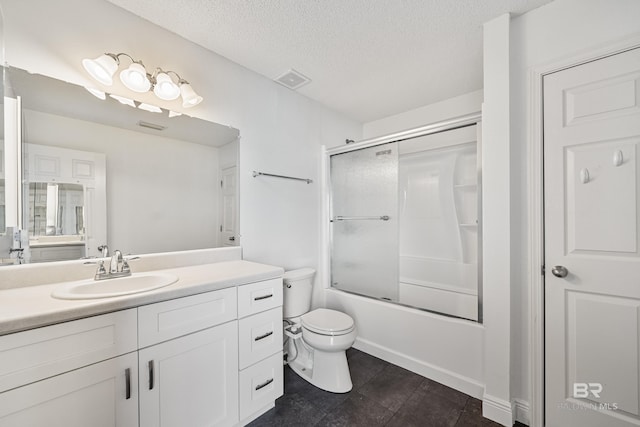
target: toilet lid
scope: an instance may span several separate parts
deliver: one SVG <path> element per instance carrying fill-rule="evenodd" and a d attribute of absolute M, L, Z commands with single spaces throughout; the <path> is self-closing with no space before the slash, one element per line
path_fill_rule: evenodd
<path fill-rule="evenodd" d="M 347 314 L 334 310 L 319 308 L 303 315 L 301 319 L 302 326 L 310 331 L 325 335 L 339 335 L 351 332 L 355 327 L 353 319 Z"/>

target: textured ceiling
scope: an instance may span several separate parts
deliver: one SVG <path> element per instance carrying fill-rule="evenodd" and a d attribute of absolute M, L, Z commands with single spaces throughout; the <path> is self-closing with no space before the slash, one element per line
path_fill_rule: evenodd
<path fill-rule="evenodd" d="M 292 67 L 313 81 L 297 91 L 358 121 L 367 122 L 482 88 L 482 24 L 506 12 L 520 14 L 550 2 L 552 0 L 108 0 L 113 3 L 264 76 L 274 79 Z"/>

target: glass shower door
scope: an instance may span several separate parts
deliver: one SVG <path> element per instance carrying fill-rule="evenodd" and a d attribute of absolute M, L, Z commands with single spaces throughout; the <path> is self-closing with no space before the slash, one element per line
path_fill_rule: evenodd
<path fill-rule="evenodd" d="M 334 155 L 330 158 L 331 194 L 331 222 L 332 256 L 331 260 L 332 286 L 338 289 L 393 301 L 398 301 L 398 143 L 394 142 L 377 146 Z"/>

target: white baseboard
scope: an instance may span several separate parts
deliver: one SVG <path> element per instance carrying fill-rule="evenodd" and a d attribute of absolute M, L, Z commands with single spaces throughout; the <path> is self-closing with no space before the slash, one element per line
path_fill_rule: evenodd
<path fill-rule="evenodd" d="M 515 420 L 519 422 L 528 426 L 530 423 L 529 402 L 519 399 L 514 399 L 515 413 Z"/>
<path fill-rule="evenodd" d="M 511 427 L 514 422 L 513 416 L 515 412 L 514 408 L 515 404 L 513 405 L 509 402 L 491 395 L 484 394 L 482 406 L 482 416 L 505 426 Z"/>
<path fill-rule="evenodd" d="M 482 399 L 484 391 L 484 385 L 472 379 L 406 355 L 367 340 L 357 337 L 353 347 L 355 348 L 416 373 L 462 392 L 475 398 Z"/>

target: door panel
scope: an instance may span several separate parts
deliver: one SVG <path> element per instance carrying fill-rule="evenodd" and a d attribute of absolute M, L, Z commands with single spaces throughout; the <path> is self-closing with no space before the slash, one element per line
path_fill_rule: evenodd
<path fill-rule="evenodd" d="M 640 141 L 640 49 L 636 49 L 544 76 L 544 164 L 545 222 L 545 420 L 546 426 L 615 427 L 640 425 L 639 365 L 640 317 L 640 259 L 638 255 L 640 183 L 637 154 Z M 568 272 L 564 278 L 557 269 L 552 273 L 554 266 L 564 266 Z"/>
<path fill-rule="evenodd" d="M 339 289 L 394 301 L 398 301 L 398 158 L 398 142 L 390 143 L 331 156 L 331 201 L 332 219 L 331 225 L 332 255 L 331 260 L 332 286 Z"/>
<path fill-rule="evenodd" d="M 632 140 L 614 140 L 566 147 L 566 155 L 567 209 L 566 217 L 568 245 L 568 253 L 573 254 L 597 253 L 599 255 L 611 254 L 627 256 L 637 254 L 637 199 L 638 190 L 636 180 L 636 151 L 638 143 Z M 617 156 L 622 159 L 620 165 L 615 165 L 613 159 Z"/>

